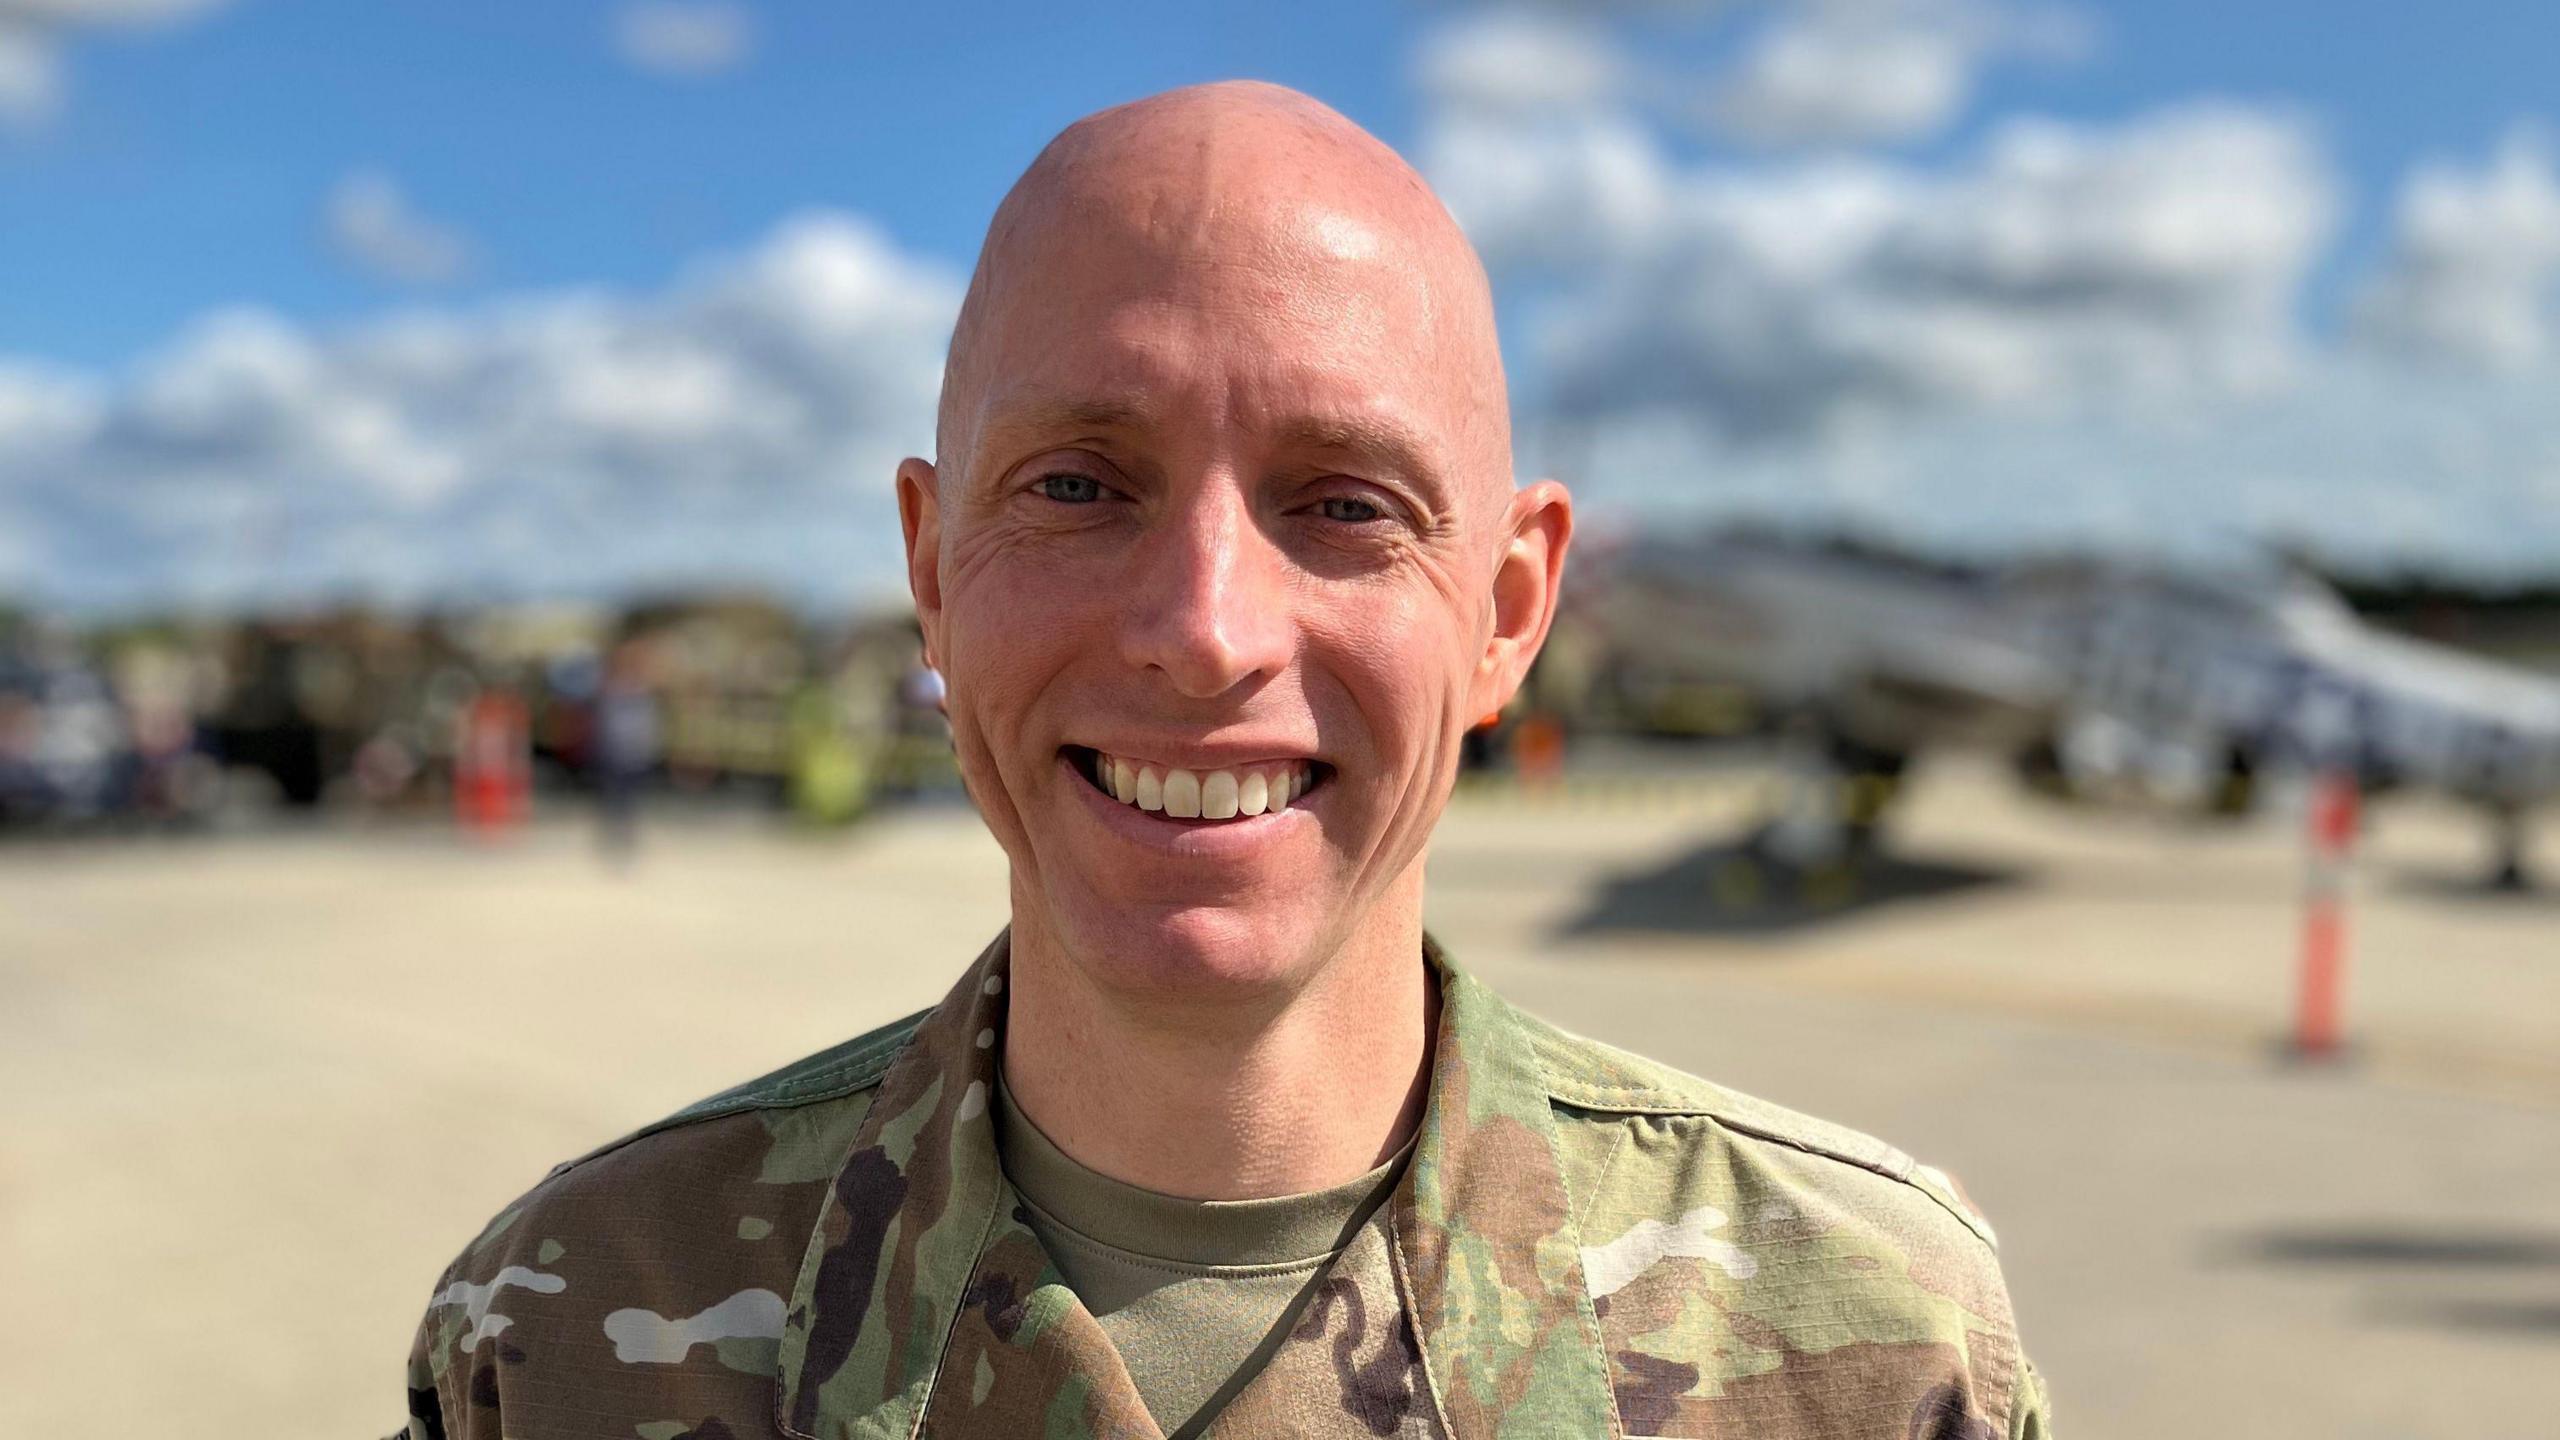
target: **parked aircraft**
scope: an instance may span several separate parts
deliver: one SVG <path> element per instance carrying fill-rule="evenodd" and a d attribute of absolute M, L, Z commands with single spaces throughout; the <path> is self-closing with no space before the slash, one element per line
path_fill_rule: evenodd
<path fill-rule="evenodd" d="M 2234 815 L 2250 809 L 2268 770 L 2345 770 L 2369 793 L 2405 787 L 2431 790 L 2481 808 L 2492 820 L 2498 885 L 2525 884 L 2524 817 L 2533 806 L 2560 798 L 2560 679 L 2372 627 L 2317 579 L 2279 568 L 2204 570 L 2104 562 L 2028 567 L 2008 578 L 2010 605 L 2032 625 L 2043 651 L 2069 675 L 2071 704 L 2054 744 L 2025 757 L 2030 772 L 2093 790 L 2122 784 L 2195 793 L 2208 809 Z"/>
<path fill-rule="evenodd" d="M 1596 556 L 1573 600 L 1573 620 L 1594 652 L 1583 701 L 1643 726 L 1649 700 L 1712 685 L 1743 691 L 1762 727 L 1779 738 L 1788 776 L 1779 802 L 1745 846 L 1750 854 L 1802 871 L 1852 860 L 1870 848 L 1913 756 L 1927 750 L 1962 746 L 2012 753 L 2051 733 L 2065 698 L 2065 678 L 1987 577 L 1869 548 L 1733 531 L 1699 539 L 1637 539 Z"/>
<path fill-rule="evenodd" d="M 2316 579 L 2272 566 L 2185 569 L 2108 561 L 2031 564 L 2000 571 L 1937 565 L 1871 546 L 1731 531 L 1694 538 L 1644 538 L 1598 554 L 1573 607 L 1598 656 L 1585 666 L 1594 696 L 1641 720 L 1641 698 L 1708 684 L 1739 688 L 1782 744 L 1790 783 L 1747 851 L 1798 868 L 1832 865 L 1869 849 L 1911 758 L 1926 751 L 1964 746 L 2011 756 L 2039 786 L 2102 798 L 2137 793 L 2228 815 L 2248 812 L 2270 771 L 2348 770 L 2367 791 L 2425 787 L 2481 807 L 2493 821 L 2500 885 L 2525 883 L 2524 814 L 2560 794 L 2560 680 L 2373 628 Z"/>

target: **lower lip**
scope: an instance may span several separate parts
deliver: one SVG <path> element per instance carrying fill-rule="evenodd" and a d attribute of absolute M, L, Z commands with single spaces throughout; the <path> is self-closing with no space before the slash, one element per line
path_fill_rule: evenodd
<path fill-rule="evenodd" d="M 1316 823 L 1316 817 L 1299 803 L 1286 810 L 1199 824 L 1171 821 L 1100 792 L 1073 762 L 1061 754 L 1056 762 L 1063 782 L 1074 790 L 1102 826 L 1135 844 L 1178 857 L 1211 861 L 1246 859 Z"/>

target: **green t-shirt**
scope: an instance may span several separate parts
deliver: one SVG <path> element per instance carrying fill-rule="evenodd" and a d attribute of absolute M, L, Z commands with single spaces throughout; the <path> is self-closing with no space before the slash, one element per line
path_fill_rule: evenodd
<path fill-rule="evenodd" d="M 1410 1146 L 1380 1167 L 1341 1186 L 1309 1194 L 1243 1201 L 1194 1201 L 1133 1187 L 1090 1170 L 1065 1154 L 1027 1119 L 999 1078 L 999 1147 L 1006 1175 L 1028 1203 L 1030 1227 L 1114 1345 L 1146 1407 L 1170 1440 L 1196 1435 L 1256 1373 L 1281 1342 L 1330 1263 L 1382 1206 L 1411 1154 Z"/>

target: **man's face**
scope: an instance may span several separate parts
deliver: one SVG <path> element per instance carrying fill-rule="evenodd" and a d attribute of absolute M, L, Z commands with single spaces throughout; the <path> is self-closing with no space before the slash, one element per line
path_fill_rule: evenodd
<path fill-rule="evenodd" d="M 1496 645 L 1495 575 L 1518 518 L 1499 423 L 1443 330 L 1452 303 L 1427 263 L 1362 221 L 1310 207 L 1229 244 L 1200 238 L 1216 218 L 1040 240 L 1036 291 L 1019 282 L 990 306 L 972 400 L 959 411 L 941 473 L 911 461 L 900 493 L 928 644 L 949 683 L 949 711 L 964 775 L 1014 865 L 1016 930 L 1040 929 L 1103 985 L 1137 991 L 1291 983 L 1336 950 L 1380 896 L 1419 881 L 1419 857 L 1449 788 L 1458 738 L 1471 720 L 1506 700 L 1518 676 Z"/>

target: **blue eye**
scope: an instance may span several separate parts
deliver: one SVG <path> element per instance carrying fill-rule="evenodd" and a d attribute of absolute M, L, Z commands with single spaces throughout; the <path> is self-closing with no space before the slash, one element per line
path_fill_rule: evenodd
<path fill-rule="evenodd" d="M 1089 477 L 1067 471 L 1044 476 L 1035 484 L 1035 489 L 1049 499 L 1066 504 L 1083 504 L 1092 503 L 1102 498 L 1102 488 L 1099 482 Z"/>
<path fill-rule="evenodd" d="M 1327 519 L 1349 523 L 1364 523 L 1384 518 L 1385 511 L 1372 501 L 1355 496 L 1336 496 L 1327 498 L 1320 503 L 1319 511 Z"/>

